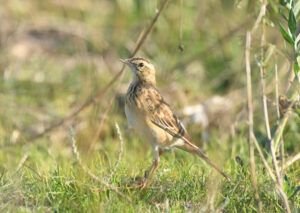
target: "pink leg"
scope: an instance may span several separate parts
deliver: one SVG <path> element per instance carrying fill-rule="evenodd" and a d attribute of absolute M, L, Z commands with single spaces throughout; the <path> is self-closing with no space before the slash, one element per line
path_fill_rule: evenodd
<path fill-rule="evenodd" d="M 142 189 L 146 188 L 148 185 L 155 171 L 158 167 L 160 159 L 160 156 L 163 152 L 164 151 L 157 146 L 155 147 L 154 148 L 154 158 L 153 162 L 151 166 L 145 173 L 144 178 L 142 182 L 139 186 Z"/>

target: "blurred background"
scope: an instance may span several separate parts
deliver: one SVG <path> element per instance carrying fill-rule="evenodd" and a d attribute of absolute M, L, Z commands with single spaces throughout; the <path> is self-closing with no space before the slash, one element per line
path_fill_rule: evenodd
<path fill-rule="evenodd" d="M 68 133 L 65 127 L 71 124 L 77 126 L 81 141 L 88 147 L 91 142 L 104 143 L 109 138 L 115 138 L 113 124 L 118 121 L 126 129 L 122 98 L 132 77 L 127 67 L 122 77 L 99 99 L 60 125 L 55 126 L 57 122 L 69 116 L 89 98 L 103 89 L 122 67 L 119 58 L 129 58 L 142 33 L 150 23 L 162 1 L 143 1 L 133 0 L 111 1 L 71 1 L 65 0 L 25 1 L 11 0 L 0 6 L 1 24 L 0 40 L 1 94 L 1 105 L 0 126 L 1 144 L 7 144 L 27 142 L 32 143 L 31 138 L 51 145 L 55 143 L 63 144 Z M 245 109 L 245 32 L 253 27 L 260 6 L 254 1 L 215 0 L 211 1 L 191 1 L 187 2 L 178 0 L 170 2 L 149 36 L 137 54 L 149 59 L 155 64 L 157 71 L 158 86 L 181 118 L 188 124 L 198 123 L 191 131 L 200 139 L 204 137 L 201 129 L 219 126 L 226 127 L 243 120 Z M 283 93 L 288 81 L 289 69 L 287 48 L 276 24 L 279 16 L 275 16 L 280 4 L 269 1 L 266 39 L 267 44 L 264 48 L 275 63 L 266 63 L 266 71 L 267 91 L 269 95 L 270 111 L 274 110 L 274 68 L 278 66 L 280 78 L 279 91 Z M 255 98 L 258 104 L 260 99 L 258 58 L 260 53 L 260 28 L 253 37 L 252 56 L 254 91 Z M 52 125 L 56 127 L 44 134 L 38 135 Z M 296 125 L 295 131 L 300 131 Z M 262 114 L 257 114 L 259 119 Z M 257 124 L 256 129 L 261 128 Z M 204 139 L 208 139 L 207 133 Z"/>
<path fill-rule="evenodd" d="M 95 152 L 115 156 L 119 145 L 119 138 L 114 124 L 119 124 L 127 149 L 133 149 L 133 153 L 148 153 L 149 147 L 128 130 L 123 107 L 123 96 L 132 78 L 128 67 L 109 89 L 103 90 L 122 68 L 119 58 L 126 58 L 130 57 L 143 31 L 147 28 L 162 2 L 158 0 L 149 1 L 133 0 L 31 0 L 27 1 L 11 0 L 2 2 L 0 9 L 0 145 L 0 170 L 4 172 L 17 167 L 24 154 L 29 155 L 28 165 L 32 164 L 40 171 L 51 169 L 51 162 L 62 163 L 72 159 L 69 130 L 70 125 L 74 128 L 80 152 L 84 158 Z M 172 107 L 187 126 L 195 142 L 205 147 L 223 146 L 228 152 L 228 156 L 235 156 L 240 148 L 233 148 L 234 140 L 238 138 L 247 138 L 246 77 L 245 66 L 245 45 L 246 31 L 253 27 L 260 10 L 260 1 L 248 0 L 211 0 L 193 1 L 175 0 L 168 3 L 148 37 L 136 55 L 147 58 L 156 66 L 158 87 Z M 254 122 L 255 133 L 263 147 L 267 147 L 262 106 L 259 67 L 261 49 L 265 50 L 265 77 L 271 127 L 275 127 L 277 120 L 275 94 L 275 67 L 278 67 L 279 83 L 279 93 L 288 96 L 292 92 L 285 93 L 291 71 L 290 61 L 293 54 L 281 36 L 278 23 L 283 20 L 279 14 L 280 4 L 276 1 L 270 0 L 267 9 L 267 15 L 265 27 L 266 44 L 261 48 L 261 30 L 260 26 L 252 36 L 251 58 L 255 117 Z M 300 118 L 294 113 L 285 130 L 286 156 L 299 152 L 300 128 Z M 294 83 L 289 91 L 296 91 Z M 133 159 L 128 163 L 134 163 L 137 159 Z"/>
<path fill-rule="evenodd" d="M 57 121 L 67 116 L 84 102 L 103 88 L 122 67 L 119 58 L 129 58 L 141 33 L 149 24 L 160 4 L 160 1 L 139 1 L 127 0 L 125 1 L 8 1 L 1 8 L 1 116 L 0 132 L 2 143 L 6 144 L 24 142 L 39 133 Z M 254 20 L 247 2 L 223 1 L 184 2 L 175 1 L 170 3 L 137 55 L 148 58 L 155 64 L 157 71 L 158 86 L 168 100 L 175 100 L 171 104 L 179 114 L 187 106 L 200 104 L 216 95 L 224 96 L 232 92 L 236 95 L 234 102 L 238 104 L 243 102 L 240 89 L 244 87 L 244 40 L 245 30 Z M 120 122 L 122 129 L 126 128 L 126 120 L 123 113 L 122 98 L 131 79 L 131 72 L 126 68 L 124 75 L 118 82 L 119 86 L 114 85 L 104 96 L 81 112 L 50 132 L 35 138 L 51 145 L 55 143 L 63 144 L 68 134 L 66 127 L 71 123 L 79 129 L 79 142 L 83 141 L 86 146 L 91 142 L 104 143 L 109 138 L 114 138 L 114 122 Z M 224 102 L 231 109 L 231 99 L 221 99 L 221 109 Z M 201 134 L 200 128 L 195 128 L 195 134 Z"/>

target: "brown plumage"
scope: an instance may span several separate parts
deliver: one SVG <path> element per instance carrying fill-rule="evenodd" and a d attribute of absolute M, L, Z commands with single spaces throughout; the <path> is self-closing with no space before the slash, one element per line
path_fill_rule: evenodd
<path fill-rule="evenodd" d="M 213 163 L 209 159 L 202 151 L 202 150 L 190 142 L 190 138 L 186 130 L 183 125 L 172 111 L 169 105 L 165 101 L 157 89 L 156 90 L 155 70 L 154 66 L 147 60 L 139 57 L 128 59 L 121 61 L 130 67 L 133 73 L 133 80 L 128 89 L 125 101 L 125 111 L 129 126 L 133 128 L 139 134 L 151 144 L 153 148 L 154 161 L 151 167 L 145 176 L 145 178 L 141 184 L 141 187 L 145 187 L 149 178 L 150 178 L 157 167 L 159 162 L 159 157 L 163 152 L 164 150 L 176 147 L 197 155 L 204 160 L 226 178 L 229 179 L 227 175 Z"/>

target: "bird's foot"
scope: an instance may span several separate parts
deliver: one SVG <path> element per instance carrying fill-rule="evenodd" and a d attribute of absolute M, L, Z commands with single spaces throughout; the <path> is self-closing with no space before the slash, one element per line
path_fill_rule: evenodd
<path fill-rule="evenodd" d="M 148 183 L 147 179 L 145 177 L 137 176 L 139 177 L 135 177 L 128 186 L 131 188 L 139 189 L 142 190 L 146 188 Z"/>
<path fill-rule="evenodd" d="M 145 189 L 147 187 L 148 183 L 147 179 L 146 179 L 142 180 L 142 181 L 137 183 L 136 188 L 137 188 L 141 190 Z"/>
<path fill-rule="evenodd" d="M 132 186 L 133 184 L 133 187 L 141 190 L 145 189 L 148 185 L 149 181 L 147 180 L 149 180 L 148 177 L 148 171 L 146 171 L 144 175 L 144 176 L 141 177 L 141 176 L 136 177 L 134 180 Z"/>

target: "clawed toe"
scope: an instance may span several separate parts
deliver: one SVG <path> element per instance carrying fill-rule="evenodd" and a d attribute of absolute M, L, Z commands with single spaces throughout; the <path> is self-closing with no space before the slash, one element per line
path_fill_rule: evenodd
<path fill-rule="evenodd" d="M 146 188 L 147 187 L 148 179 L 145 177 L 141 178 L 140 178 L 136 180 L 134 185 L 136 186 L 134 187 L 142 190 Z"/>
<path fill-rule="evenodd" d="M 141 190 L 145 189 L 147 186 L 147 180 L 143 180 L 143 181 L 137 184 L 136 187 L 137 188 Z"/>
<path fill-rule="evenodd" d="M 142 190 L 146 188 L 148 184 L 148 179 L 144 177 L 138 176 L 134 178 L 132 178 L 132 179 L 127 186 L 131 188 L 140 189 Z"/>

